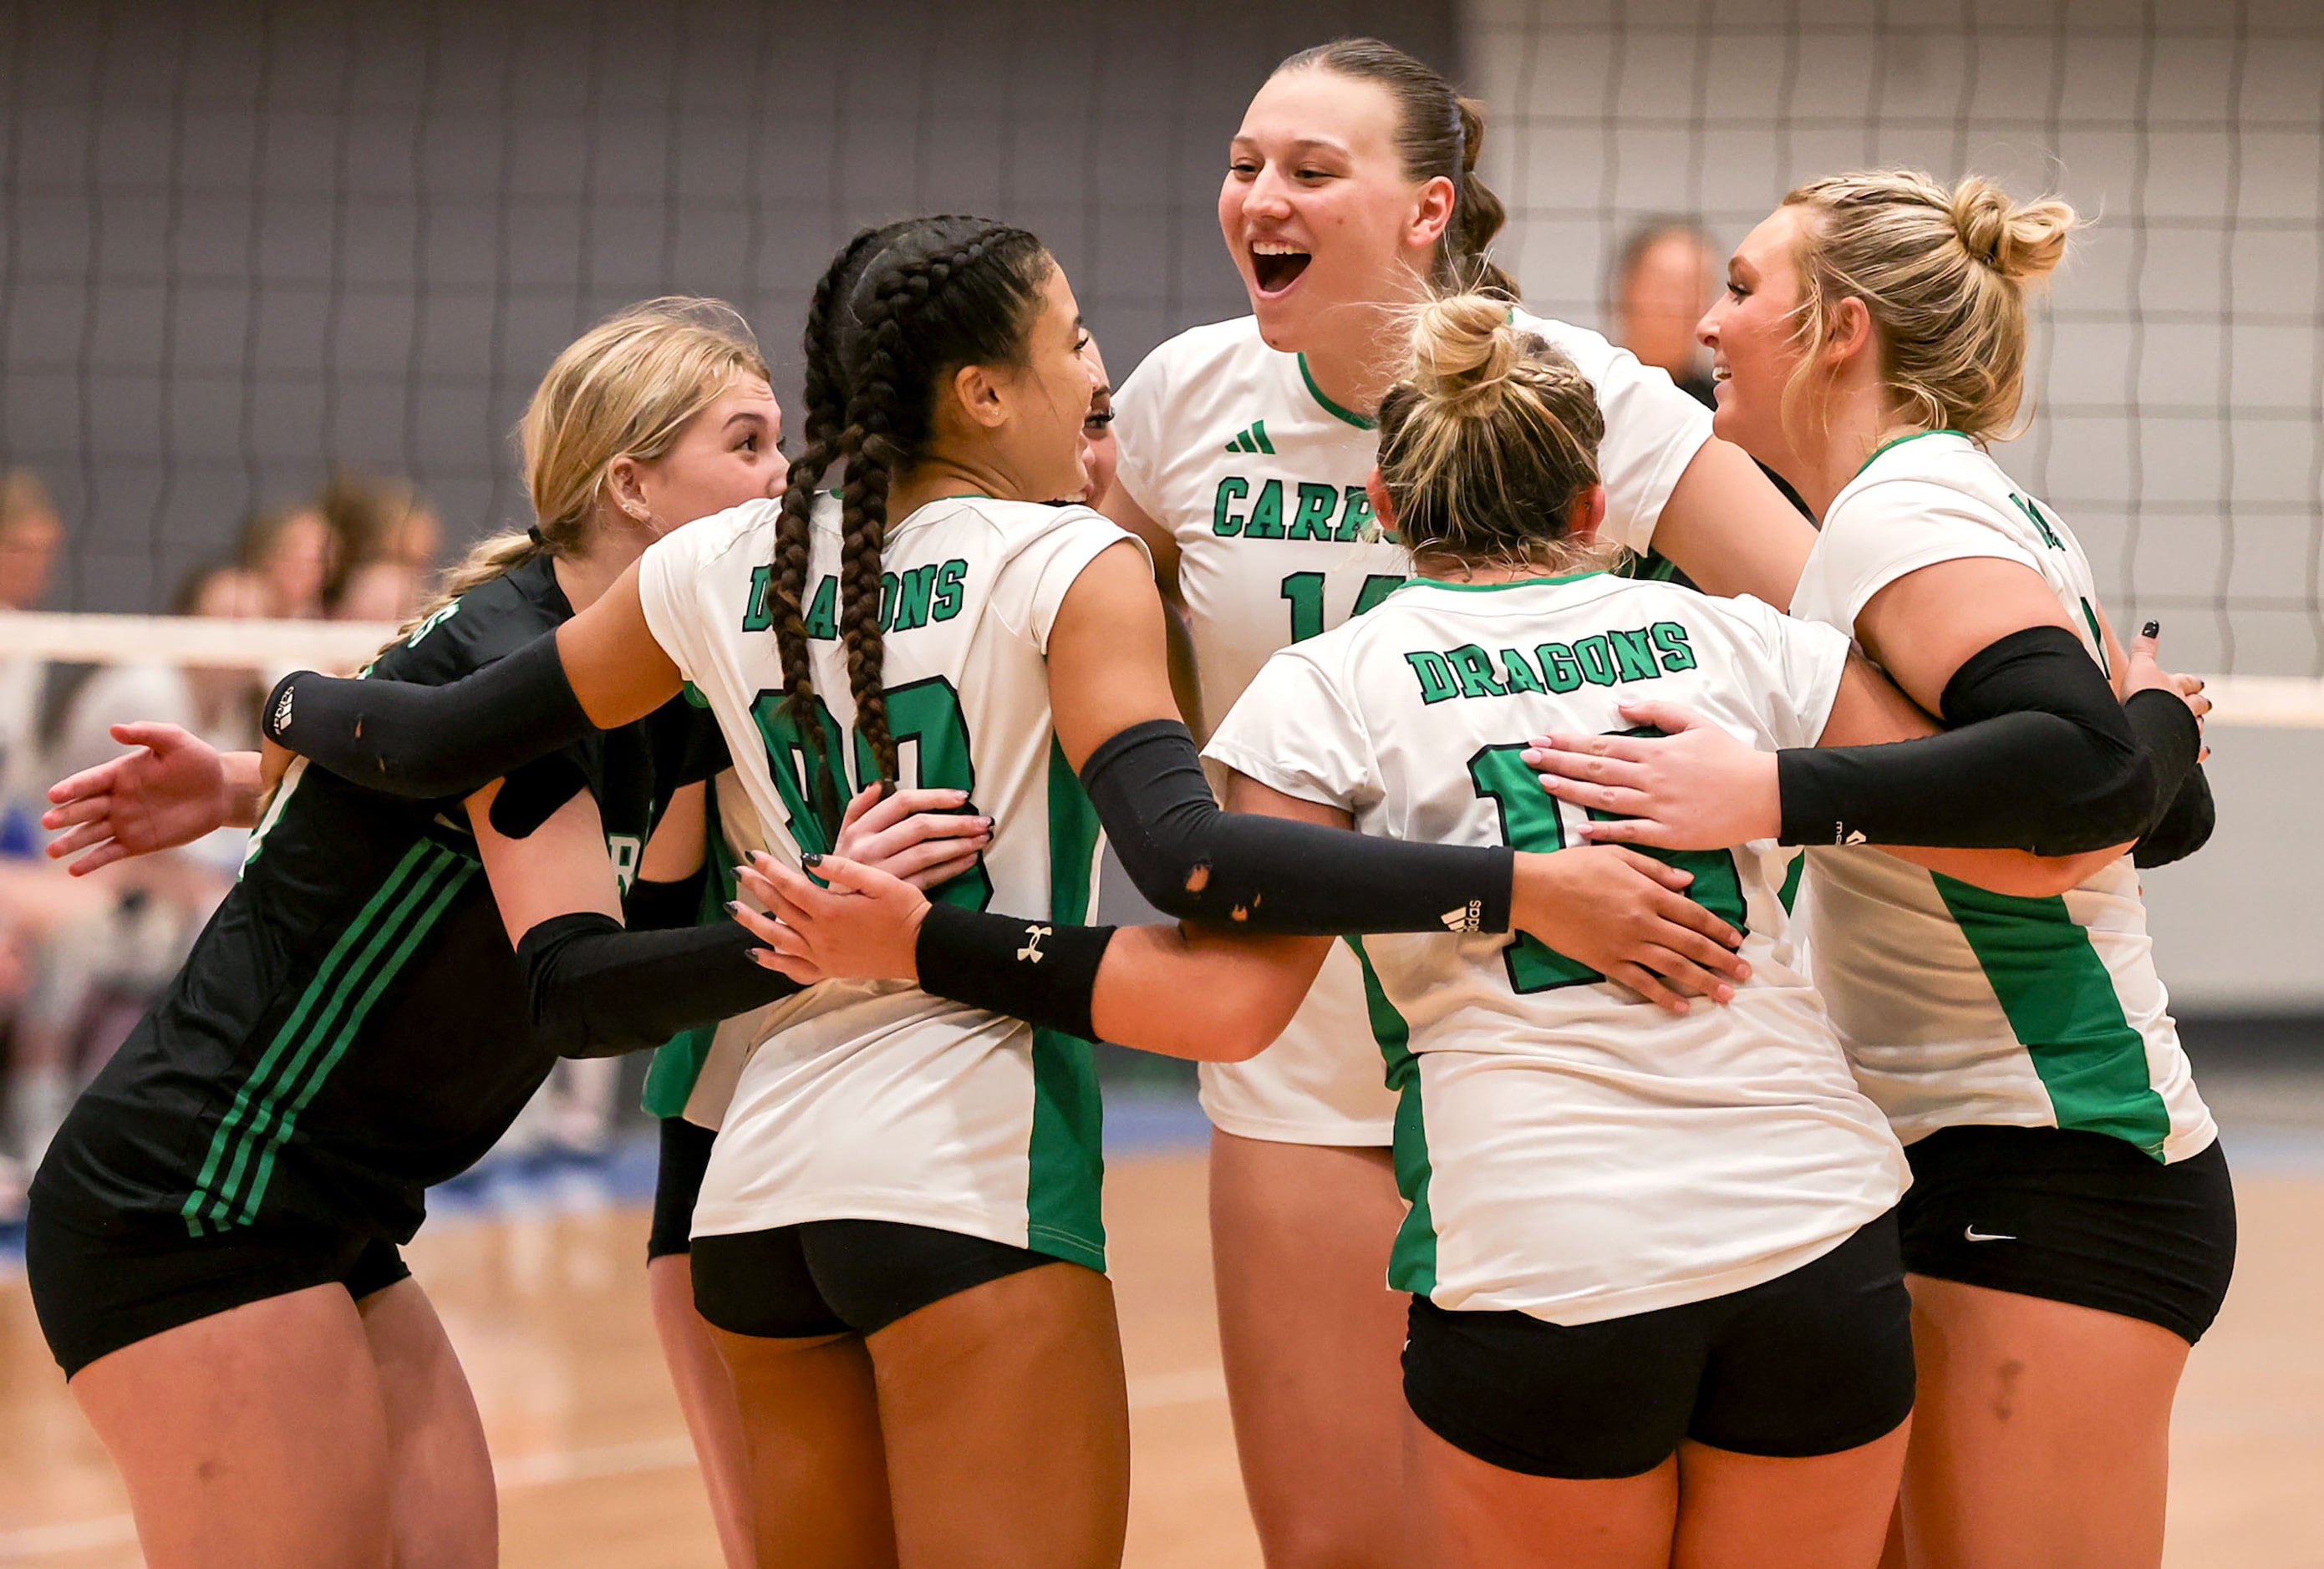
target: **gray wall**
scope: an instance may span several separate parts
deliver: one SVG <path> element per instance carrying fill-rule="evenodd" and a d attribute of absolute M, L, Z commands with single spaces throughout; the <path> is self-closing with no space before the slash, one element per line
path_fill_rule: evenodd
<path fill-rule="evenodd" d="M 1513 216 L 1503 249 L 1536 309 L 1600 326 L 1611 259 L 1632 227 L 1652 215 L 1692 215 L 1731 245 L 1797 182 L 1849 168 L 1906 162 L 1948 177 L 1974 168 L 2027 195 L 2054 188 L 2095 221 L 2036 315 L 2034 424 L 1997 457 L 2065 514 L 2089 553 L 2116 627 L 2161 617 L 2166 662 L 2183 669 L 2324 676 L 2324 10 L 2310 0 L 1464 0 L 1470 80 L 1493 109 L 1485 161 Z M 2212 736 L 2221 829 L 2203 856 L 2149 880 L 2163 972 L 2181 1003 L 2195 1010 L 2324 1009 L 2323 838 L 2314 824 L 2324 730 L 2221 730 Z"/>
<path fill-rule="evenodd" d="M 724 296 L 745 309 L 779 360 L 779 394 L 796 379 L 794 344 L 815 275 L 855 226 L 920 211 L 976 211 L 1024 223 L 1051 241 L 1120 375 L 1169 330 L 1238 310 L 1241 298 L 1211 216 L 1226 142 L 1250 94 L 1282 54 L 1342 32 L 1376 31 L 1441 63 L 1455 59 L 1451 0 L 1182 0 L 1149 8 L 1039 0 L 848 5 L 801 3 L 158 4 L 158 0 L 14 1 L 0 22 L 0 462 L 32 466 L 55 489 L 74 535 L 56 603 L 90 610 L 157 608 L 180 573 L 225 549 L 246 510 L 311 491 L 336 463 L 411 475 L 464 538 L 521 516 L 509 433 L 541 370 L 578 328 L 628 300 L 674 290 Z"/>

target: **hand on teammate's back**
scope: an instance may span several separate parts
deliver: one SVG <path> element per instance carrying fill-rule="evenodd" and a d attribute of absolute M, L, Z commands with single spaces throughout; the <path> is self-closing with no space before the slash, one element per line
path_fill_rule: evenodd
<path fill-rule="evenodd" d="M 45 848 L 48 857 L 57 859 L 86 850 L 68 867 L 72 876 L 85 876 L 114 862 L 188 844 L 234 821 L 234 799 L 224 758 L 209 745 L 177 725 L 134 722 L 111 726 L 110 735 L 133 750 L 54 784 L 47 794 L 51 805 L 41 820 L 44 828 L 63 832 Z"/>
<path fill-rule="evenodd" d="M 1751 970 L 1736 951 L 1742 934 L 1685 894 L 1692 874 L 1624 847 L 1602 846 L 1517 855 L 1511 925 L 1677 1015 L 1685 1015 L 1694 996 L 1724 1005 Z"/>
<path fill-rule="evenodd" d="M 740 904 L 731 907 L 733 917 L 768 946 L 752 953 L 753 960 L 807 986 L 828 978 L 918 980 L 916 947 L 919 925 L 929 904 L 924 895 L 899 879 L 835 855 L 816 858 L 809 868 L 830 882 L 819 888 L 808 876 L 763 854 L 753 854 L 737 874 L 742 890 L 771 913 L 763 915 Z"/>
<path fill-rule="evenodd" d="M 857 793 L 845 810 L 834 853 L 928 890 L 968 871 L 991 843 L 992 820 L 973 811 L 967 793 L 954 789 L 900 789 L 876 783 Z"/>
<path fill-rule="evenodd" d="M 1648 701 L 1623 702 L 1619 711 L 1625 719 L 1661 734 L 1560 735 L 1536 738 L 1522 759 L 1541 773 L 1543 788 L 1561 801 L 1615 817 L 1583 822 L 1581 835 L 1590 842 L 1649 845 L 1664 849 L 1709 850 L 1775 837 L 1781 831 L 1782 813 L 1775 753 L 1759 750 L 1718 724 L 1677 703 Z"/>

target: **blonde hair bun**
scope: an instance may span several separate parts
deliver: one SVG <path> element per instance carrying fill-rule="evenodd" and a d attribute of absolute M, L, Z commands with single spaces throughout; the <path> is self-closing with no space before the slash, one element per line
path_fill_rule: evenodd
<path fill-rule="evenodd" d="M 2061 200 L 2046 198 L 2017 206 L 1997 183 L 1972 174 L 1958 181 L 1948 195 L 1947 208 L 1959 238 L 1971 259 L 2011 280 L 2022 283 L 2043 280 L 2062 262 L 2070 234 L 2080 223 L 2072 207 Z"/>
<path fill-rule="evenodd" d="M 1525 347 L 1508 324 L 1510 307 L 1506 300 L 1479 293 L 1462 293 L 1432 299 L 1420 307 L 1413 330 L 1414 363 L 1411 379 L 1416 390 L 1431 399 L 1454 400 L 1491 392 L 1504 383 L 1524 356 Z"/>

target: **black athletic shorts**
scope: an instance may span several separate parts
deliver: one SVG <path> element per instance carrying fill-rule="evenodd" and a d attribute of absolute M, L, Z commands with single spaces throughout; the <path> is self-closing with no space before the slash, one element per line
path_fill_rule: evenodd
<path fill-rule="evenodd" d="M 1582 1326 L 1558 1326 L 1519 1312 L 1444 1310 L 1423 1297 L 1414 1298 L 1403 1361 L 1406 1399 L 1416 1417 L 1448 1443 L 1491 1464 L 1529 1475 L 1580 1480 L 1630 1477 L 1655 1469 L 1687 1439 L 1735 1453 L 1794 1459 L 1850 1450 L 1891 1432 L 1912 1412 L 1916 1381 L 1894 1212 L 1866 1225 L 1833 1251 L 1770 1282 L 1702 1301 Z"/>
<path fill-rule="evenodd" d="M 198 1239 L 157 1228 L 93 1222 L 35 1197 L 27 1218 L 25 1246 L 27 1277 L 35 1312 L 52 1354 L 69 1379 L 102 1356 L 175 1327 L 253 1302 L 324 1284 L 339 1283 L 358 1301 L 410 1275 L 395 1244 L 372 1234 L 254 1227 Z"/>
<path fill-rule="evenodd" d="M 1987 1125 L 1947 1127 L 1906 1147 L 1914 1181 L 1899 1207 L 1904 1265 L 1914 1273 L 2107 1311 L 2158 1325 L 2192 1344 L 2209 1328 L 2223 1302 L 2233 1271 L 2236 1243 L 2235 1203 L 2227 1161 L 2218 1142 L 2190 1158 L 2166 1166 L 2121 1139 L 2089 1131 Z"/>
<path fill-rule="evenodd" d="M 708 1323 L 732 1333 L 773 1339 L 851 1333 L 867 1335 L 945 1298 L 1010 1274 L 1061 1261 L 1029 1250 L 936 1228 L 884 1221 L 836 1218 L 745 1234 L 701 1236 L 692 1240 L 692 1269 L 696 1308 Z"/>
<path fill-rule="evenodd" d="M 657 1178 L 647 1252 L 648 1260 L 689 1252 L 691 1219 L 716 1133 L 678 1116 L 661 1119 Z"/>

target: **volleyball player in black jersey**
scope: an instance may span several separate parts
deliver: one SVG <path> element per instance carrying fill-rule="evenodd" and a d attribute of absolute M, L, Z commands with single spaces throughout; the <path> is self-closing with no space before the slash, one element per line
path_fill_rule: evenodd
<path fill-rule="evenodd" d="M 173 983 L 72 1111 L 35 1180 L 26 1243 L 31 1285 L 45 1335 L 128 1485 L 147 1561 L 155 1564 L 490 1564 L 497 1555 L 493 1482 L 475 1406 L 439 1323 L 395 1251 L 420 1223 L 424 1192 L 488 1150 L 545 1076 L 556 1054 L 653 1044 L 677 1028 L 771 997 L 725 931 L 616 935 L 658 806 L 688 773 L 692 712 L 677 703 L 635 726 L 583 739 L 462 799 L 395 802 L 295 765 L 259 822 L 243 876 Z M 733 312 L 701 302 L 658 302 L 619 315 L 567 350 L 537 396 L 524 431 L 537 527 L 486 542 L 452 578 L 451 599 L 380 658 L 374 679 L 443 684 L 486 665 L 586 607 L 667 526 L 780 491 L 779 419 L 755 343 Z M 254 757 L 203 760 L 180 748 L 69 810 L 70 844 L 106 858 L 172 841 L 172 828 L 240 817 L 256 797 Z"/>

